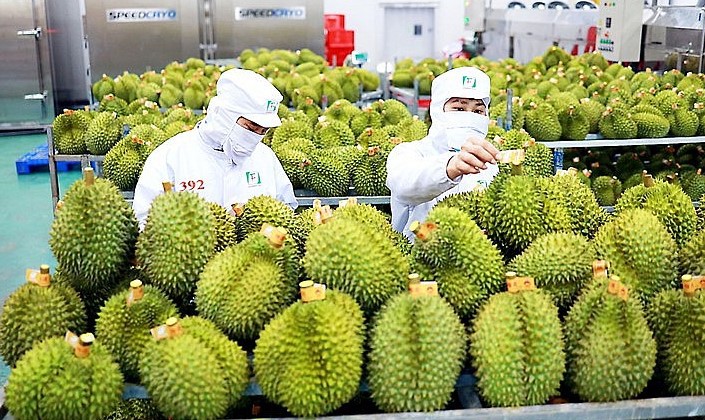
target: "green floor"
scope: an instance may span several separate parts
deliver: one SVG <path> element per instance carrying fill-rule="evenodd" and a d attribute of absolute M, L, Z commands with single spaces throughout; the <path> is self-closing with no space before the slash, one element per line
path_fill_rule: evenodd
<path fill-rule="evenodd" d="M 52 220 L 52 205 L 49 172 L 39 172 L 17 176 L 15 165 L 15 161 L 25 153 L 46 142 L 45 133 L 24 135 L 0 136 L 0 304 L 19 286 L 24 283 L 24 273 L 27 268 L 36 268 L 43 263 L 48 263 L 53 269 L 55 262 L 48 245 L 49 230 Z M 80 177 L 80 171 L 60 172 L 60 191 L 65 192 L 70 184 Z M 0 361 L 0 385 L 5 383 L 10 370 Z"/>

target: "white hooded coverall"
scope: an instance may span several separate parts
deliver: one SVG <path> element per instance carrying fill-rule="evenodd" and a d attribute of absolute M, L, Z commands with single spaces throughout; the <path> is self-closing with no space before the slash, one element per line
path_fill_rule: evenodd
<path fill-rule="evenodd" d="M 141 229 L 145 225 L 148 212 L 154 198 L 163 193 L 162 181 L 171 181 L 174 191 L 193 191 L 208 201 L 218 203 L 232 213 L 232 204 L 245 203 L 248 199 L 260 195 L 272 196 L 293 208 L 298 207 L 292 185 L 273 151 L 257 139 L 244 147 L 242 138 L 237 135 L 240 126 L 234 127 L 238 118 L 242 116 L 264 127 L 273 127 L 281 124 L 276 112 L 283 96 L 265 79 L 251 71 L 234 69 L 222 73 L 217 85 L 217 96 L 211 99 L 206 117 L 192 130 L 176 135 L 155 149 L 149 156 L 136 186 L 133 207 Z M 228 157 L 223 150 L 229 147 L 236 150 L 237 163 Z"/>
<path fill-rule="evenodd" d="M 448 127 L 443 115 L 444 104 L 452 97 L 481 99 L 489 109 L 490 82 L 489 77 L 477 68 L 463 67 L 447 71 L 433 80 L 430 109 L 432 122 L 428 136 L 418 141 L 402 143 L 398 145 L 390 152 L 387 162 L 387 185 L 391 192 L 392 226 L 413 241 L 414 235 L 409 229 L 410 224 L 416 220 L 423 222 L 431 208 L 439 201 L 449 195 L 487 187 L 499 171 L 497 165 L 488 164 L 486 169 L 477 174 L 462 175 L 455 179 L 448 178 L 446 170 L 449 160 L 457 153 L 450 144 L 446 131 L 454 127 Z M 486 138 L 487 125 L 481 128 L 469 129 L 467 137 Z"/>

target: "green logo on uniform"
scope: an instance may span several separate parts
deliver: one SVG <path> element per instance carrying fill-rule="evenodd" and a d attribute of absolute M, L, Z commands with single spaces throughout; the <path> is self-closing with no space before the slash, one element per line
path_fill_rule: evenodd
<path fill-rule="evenodd" d="M 245 174 L 246 179 L 248 186 L 255 186 L 261 184 L 261 180 L 259 172 L 253 172 L 247 171 Z"/>
<path fill-rule="evenodd" d="M 274 101 L 269 100 L 267 101 L 266 112 L 276 112 L 278 108 L 278 104 Z"/>
<path fill-rule="evenodd" d="M 465 88 L 476 88 L 476 79 L 475 77 L 463 76 L 462 79 L 462 87 Z"/>

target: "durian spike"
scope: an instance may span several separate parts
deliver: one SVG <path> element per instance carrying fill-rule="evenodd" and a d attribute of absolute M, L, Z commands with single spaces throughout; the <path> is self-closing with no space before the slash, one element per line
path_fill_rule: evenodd
<path fill-rule="evenodd" d="M 236 203 L 231 205 L 232 208 L 234 213 L 235 213 L 236 217 L 240 217 L 244 212 L 244 204 L 240 203 Z"/>
<path fill-rule="evenodd" d="M 83 178 L 86 185 L 87 186 L 91 186 L 94 184 L 95 180 L 95 175 L 92 167 L 87 167 L 83 169 Z"/>
<path fill-rule="evenodd" d="M 268 240 L 271 245 L 276 248 L 281 248 L 286 240 L 287 232 L 284 228 L 280 227 L 275 227 L 269 224 L 264 223 L 261 228 L 260 233 L 264 235 Z"/>
<path fill-rule="evenodd" d="M 163 181 L 162 184 L 164 192 L 171 192 L 173 188 L 171 182 L 167 181 Z"/>
<path fill-rule="evenodd" d="M 169 337 L 172 338 L 181 335 L 182 331 L 182 329 L 181 325 L 176 317 L 171 317 L 166 320 L 166 326 L 168 334 Z"/>
<path fill-rule="evenodd" d="M 81 358 L 87 358 L 90 354 L 90 347 L 93 343 L 95 339 L 94 335 L 91 333 L 84 333 L 79 336 L 79 341 L 74 349 L 74 353 L 76 357 Z"/>

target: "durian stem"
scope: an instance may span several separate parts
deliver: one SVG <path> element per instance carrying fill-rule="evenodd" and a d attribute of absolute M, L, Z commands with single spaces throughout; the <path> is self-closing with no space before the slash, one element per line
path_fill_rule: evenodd
<path fill-rule="evenodd" d="M 95 175 L 92 167 L 87 167 L 83 169 L 83 178 L 86 186 L 91 186 L 94 184 L 95 180 Z"/>
<path fill-rule="evenodd" d="M 163 181 L 162 184 L 164 192 L 171 192 L 173 189 L 171 182 L 167 181 Z"/>

